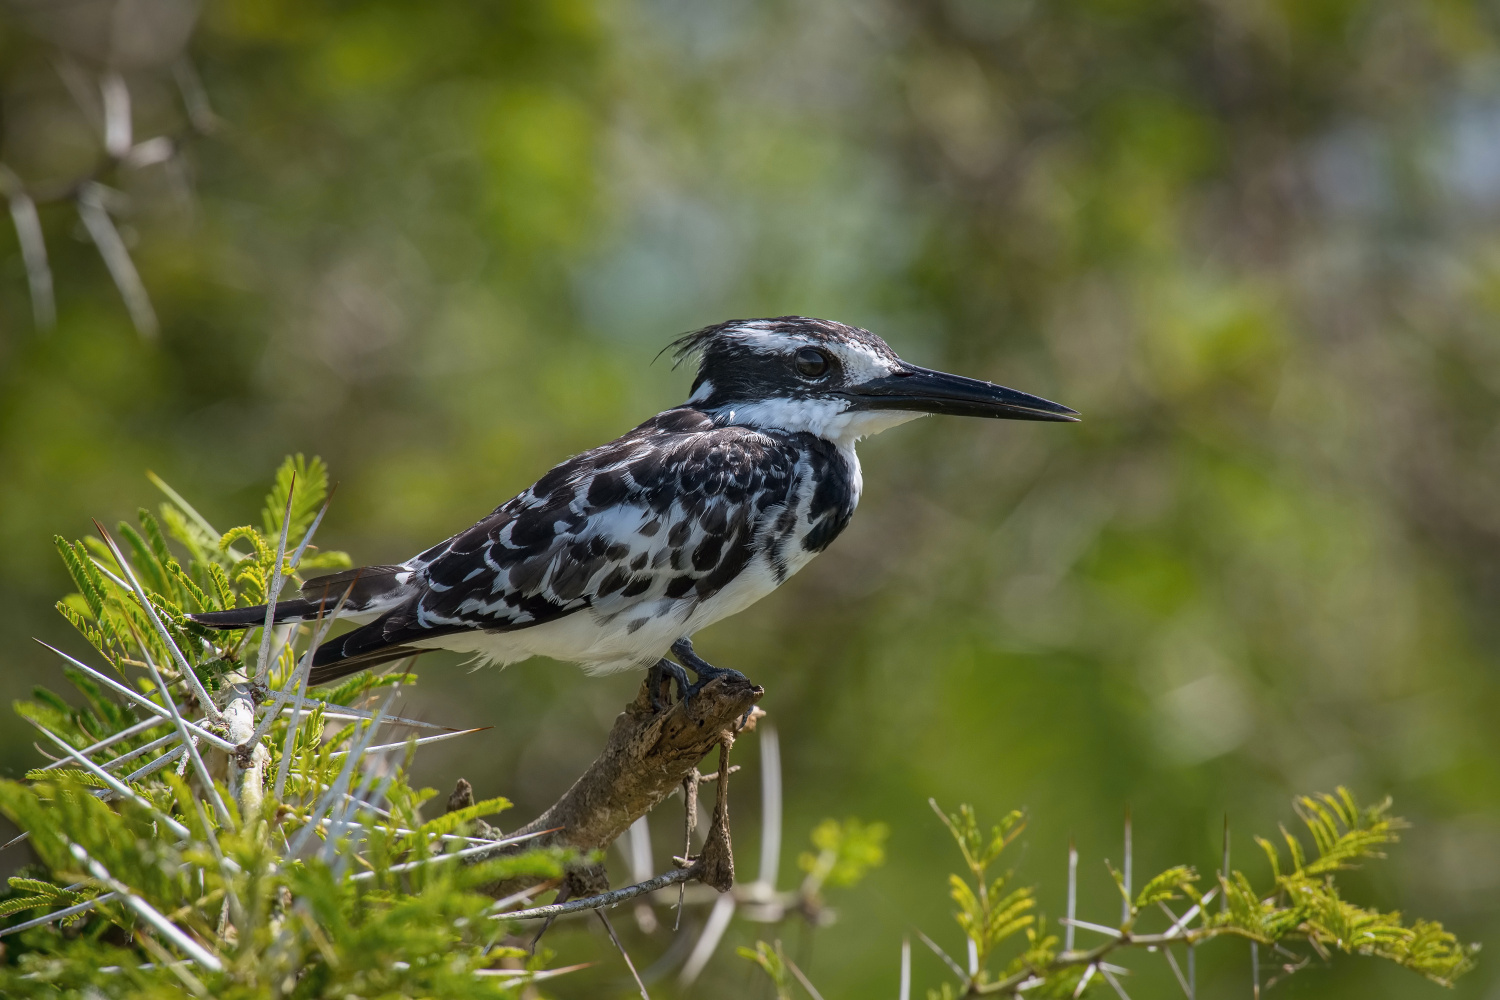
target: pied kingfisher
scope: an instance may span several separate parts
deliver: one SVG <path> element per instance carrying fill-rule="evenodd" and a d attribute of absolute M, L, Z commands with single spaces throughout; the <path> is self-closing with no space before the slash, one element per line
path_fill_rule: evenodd
<path fill-rule="evenodd" d="M 308 580 L 298 598 L 277 603 L 274 622 L 314 621 L 344 600 L 342 615 L 362 625 L 319 646 L 308 681 L 322 684 L 364 668 L 434 649 L 455 649 L 501 665 L 539 655 L 578 663 L 591 674 L 644 666 L 676 681 L 681 697 L 689 697 L 710 678 L 727 673 L 693 654 L 691 635 L 763 598 L 828 546 L 847 527 L 863 488 L 855 441 L 929 413 L 1056 422 L 1076 420 L 1075 410 L 1023 392 L 908 364 L 871 332 L 830 321 L 785 317 L 724 322 L 674 341 L 677 360 L 700 359 L 690 398 L 613 441 L 565 461 L 470 528 L 400 564 L 370 566 Z M 265 606 L 196 614 L 193 620 L 213 628 L 248 628 L 265 623 Z M 698 674 L 697 684 L 688 685 L 684 665 Z"/>

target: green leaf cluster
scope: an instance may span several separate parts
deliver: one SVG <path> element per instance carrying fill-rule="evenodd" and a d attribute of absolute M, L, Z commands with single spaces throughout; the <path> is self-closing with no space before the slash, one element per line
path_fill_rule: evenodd
<path fill-rule="evenodd" d="M 794 996 L 792 976 L 780 940 L 771 945 L 764 941 L 758 940 L 753 948 L 740 946 L 736 951 L 739 956 L 752 962 L 763 971 L 771 981 L 776 992 L 777 1000 L 793 1000 Z"/>
<path fill-rule="evenodd" d="M 169 501 L 116 530 L 120 555 L 103 542 L 58 540 L 58 551 L 78 590 L 58 606 L 106 663 L 98 676 L 71 665 L 64 669 L 76 699 L 39 690 L 16 710 L 112 773 L 133 794 L 119 797 L 110 782 L 70 760 L 31 771 L 24 781 L 0 781 L 0 811 L 25 833 L 39 862 L 0 891 L 0 930 L 40 921 L 4 938 L 0 994 L 150 997 L 189 993 L 213 997 L 422 996 L 458 998 L 516 996 L 545 961 L 512 948 L 509 923 L 489 916 L 493 901 L 479 887 L 509 878 L 557 878 L 573 857 L 553 850 L 518 853 L 471 864 L 453 858 L 483 817 L 509 807 L 502 797 L 434 817 L 422 813 L 436 793 L 407 782 L 412 752 L 350 758 L 370 738 L 370 720 L 332 718 L 322 705 L 273 717 L 260 742 L 270 754 L 263 797 L 236 797 L 226 755 L 199 741 L 206 773 L 169 753 L 174 724 L 98 680 L 111 674 L 141 701 L 177 708 L 215 732 L 180 665 L 185 662 L 213 695 L 247 676 L 245 652 L 259 633 L 211 633 L 190 623 L 188 613 L 255 602 L 273 573 L 287 497 L 292 497 L 284 572 L 293 580 L 311 565 L 347 565 L 340 552 L 292 565 L 291 556 L 310 530 L 327 494 L 323 462 L 298 456 L 280 466 L 260 526 L 217 533 L 186 501 L 158 480 Z M 361 673 L 325 693 L 326 703 L 369 715 L 379 697 L 413 678 L 404 673 Z M 312 631 L 302 626 L 272 659 L 270 688 L 283 690 Z M 222 964 L 217 970 L 193 959 L 146 914 L 174 926 Z M 279 800 L 269 793 L 285 752 L 285 790 Z M 148 616 L 131 580 L 137 581 L 162 628 Z M 132 768 L 173 761 L 133 781 Z M 69 906 L 82 909 L 64 920 L 45 920 Z M 164 691 L 151 678 L 148 662 L 161 673 Z"/>
<path fill-rule="evenodd" d="M 815 852 L 801 852 L 798 861 L 799 867 L 805 872 L 804 893 L 814 895 L 824 886 L 843 888 L 852 886 L 861 880 L 870 870 L 883 864 L 885 860 L 884 845 L 889 836 L 889 826 L 878 822 L 866 824 L 852 817 L 841 822 L 831 818 L 824 820 L 810 833 Z"/>
<path fill-rule="evenodd" d="M 1335 874 L 1383 854 L 1405 824 L 1390 814 L 1390 800 L 1362 807 L 1345 787 L 1331 793 L 1298 798 L 1294 805 L 1312 840 L 1312 851 L 1283 827 L 1281 833 L 1287 854 L 1266 838 L 1256 838 L 1270 863 L 1273 886 L 1259 890 L 1242 870 L 1221 871 L 1214 894 L 1221 894 L 1222 905 L 1215 911 L 1194 867 L 1177 864 L 1153 876 L 1133 894 L 1120 872 L 1109 869 L 1125 901 L 1127 916 L 1111 928 L 1104 942 L 1087 950 L 1059 951 L 1057 937 L 1029 912 L 1037 905 L 1032 888 L 1008 888 L 1009 875 L 991 880 L 988 870 L 1025 826 L 1021 815 L 1013 812 L 985 835 L 972 809 L 965 805 L 949 815 L 938 810 L 968 869 L 967 876 L 950 875 L 949 892 L 958 907 L 954 917 L 977 960 L 977 971 L 959 973 L 959 964 L 949 960 L 959 982 L 929 992 L 930 998 L 971 995 L 1079 996 L 1107 956 L 1122 949 L 1143 948 L 1166 952 L 1176 945 L 1195 946 L 1222 936 L 1240 937 L 1289 953 L 1300 945 L 1326 961 L 1334 950 L 1387 960 L 1445 986 L 1473 968 L 1478 945 L 1464 945 L 1438 923 L 1422 920 L 1406 923 L 1400 913 L 1361 907 L 1342 898 Z M 987 966 L 995 947 L 1024 928 L 1028 944 L 995 976 Z M 1167 923 L 1162 931 L 1144 932 L 1137 925 L 1158 910 Z M 1166 904 L 1184 898 L 1192 907 L 1179 916 Z"/>
<path fill-rule="evenodd" d="M 944 814 L 933 802 L 933 807 L 952 835 L 968 868 L 968 878 L 953 873 L 949 879 L 949 895 L 958 907 L 955 918 L 974 950 L 981 972 L 995 948 L 1017 932 L 1031 928 L 1036 921 L 1032 911 L 1036 904 L 1034 890 L 1028 887 L 1009 888 L 1011 871 L 992 878 L 988 872 L 1004 851 L 1025 829 L 1024 815 L 1013 810 L 986 834 L 982 830 L 973 809 L 965 803 L 953 814 Z"/>
<path fill-rule="evenodd" d="M 1299 797 L 1295 806 L 1314 844 L 1310 855 L 1299 840 L 1283 826 L 1280 832 L 1288 854 L 1286 865 L 1276 844 L 1263 837 L 1255 838 L 1270 863 L 1275 893 L 1257 893 L 1240 871 L 1220 879 L 1228 906 L 1211 924 L 1271 945 L 1291 937 L 1305 941 L 1324 959 L 1332 949 L 1386 959 L 1442 984 L 1449 984 L 1473 967 L 1476 947 L 1463 945 L 1439 924 L 1422 920 L 1404 924 L 1402 914 L 1362 907 L 1342 899 L 1334 875 L 1365 860 L 1385 858 L 1382 848 L 1396 842 L 1405 822 L 1390 815 L 1390 798 L 1362 808 L 1347 789 L 1340 787 L 1332 794 Z"/>

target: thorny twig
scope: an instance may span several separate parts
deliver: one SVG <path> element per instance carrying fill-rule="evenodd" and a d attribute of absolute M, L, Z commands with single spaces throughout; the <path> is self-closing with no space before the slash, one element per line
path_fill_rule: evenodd
<path fill-rule="evenodd" d="M 0 162 L 0 194 L 7 202 L 25 268 L 35 327 L 42 332 L 55 326 L 57 312 L 53 278 L 38 207 L 49 203 L 72 202 L 86 231 L 98 250 L 138 332 L 149 340 L 159 333 L 159 322 L 142 279 L 113 218 L 130 203 L 124 194 L 105 185 L 103 180 L 121 171 L 174 163 L 185 134 L 207 134 L 217 125 L 198 77 L 186 56 L 179 56 L 173 66 L 186 123 L 180 134 L 164 134 L 135 142 L 130 88 L 123 76 L 113 69 L 93 75 L 71 59 L 60 58 L 53 64 L 79 107 L 97 132 L 100 144 L 96 162 L 85 173 L 61 183 L 29 185 L 7 165 Z"/>

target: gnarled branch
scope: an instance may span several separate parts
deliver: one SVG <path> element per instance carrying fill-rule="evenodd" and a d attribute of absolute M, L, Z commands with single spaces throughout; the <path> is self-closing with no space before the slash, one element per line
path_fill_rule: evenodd
<path fill-rule="evenodd" d="M 722 747 L 719 799 L 713 826 L 705 842 L 705 856 L 693 865 L 694 878 L 725 892 L 733 883 L 733 867 L 724 804 L 728 750 L 737 734 L 752 725 L 764 689 L 744 679 L 726 676 L 710 680 L 688 703 L 678 702 L 665 711 L 655 711 L 647 682 L 616 720 L 601 753 L 557 802 L 512 835 L 554 830 L 528 843 L 526 847 L 559 846 L 587 853 L 605 849 L 637 820 L 673 792 L 714 748 Z M 497 897 L 511 894 L 531 883 L 515 878 L 487 887 Z M 597 883 L 601 873 L 580 874 L 576 881 Z"/>

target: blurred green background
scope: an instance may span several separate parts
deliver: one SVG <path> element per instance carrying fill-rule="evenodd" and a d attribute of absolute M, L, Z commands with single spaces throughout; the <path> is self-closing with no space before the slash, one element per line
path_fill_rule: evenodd
<path fill-rule="evenodd" d="M 289 451 L 323 454 L 341 485 L 320 540 L 365 562 L 396 561 L 470 523 L 564 456 L 604 441 L 684 397 L 690 375 L 652 357 L 676 333 L 731 317 L 808 313 L 872 328 L 909 359 L 1053 397 L 1085 413 L 1079 426 L 927 420 L 862 445 L 867 495 L 846 536 L 771 599 L 701 635 L 700 650 L 765 684 L 789 784 L 782 886 L 808 829 L 830 813 L 890 823 L 889 864 L 838 900 L 841 922 L 816 934 L 775 931 L 828 997 L 895 996 L 900 938 L 913 925 L 957 948 L 943 880 L 957 860 L 924 800 L 1031 812 L 1016 868 L 1059 916 L 1069 836 L 1083 853 L 1083 916 L 1110 917 L 1117 904 L 1100 858 L 1118 858 L 1121 814 L 1134 811 L 1138 872 L 1186 861 L 1212 872 L 1226 813 L 1238 858 L 1260 873 L 1249 835 L 1292 820 L 1290 796 L 1346 783 L 1368 801 L 1389 793 L 1415 825 L 1388 863 L 1353 877 L 1360 899 L 1445 921 L 1463 940 L 1496 941 L 1500 918 L 1500 59 L 1495 7 L 1452 0 L 944 0 L 331 3 L 281 0 L 11 0 L 0 8 L 0 160 L 37 194 L 56 290 L 56 328 L 37 329 L 16 232 L 0 229 L 0 695 L 63 681 L 31 636 L 84 649 L 50 606 L 68 587 L 50 541 L 158 502 L 143 471 L 159 472 L 221 528 L 252 521 L 272 468 Z M 636 677 L 587 681 L 575 668 L 542 661 L 479 674 L 435 653 L 409 712 L 492 731 L 432 748 L 418 776 L 446 789 L 459 774 L 530 814 L 553 799 L 592 757 Z M 159 320 L 159 335 L 139 334 L 67 193 L 97 177 Z M 1346 958 L 1277 987 L 1284 996 L 1386 998 L 1441 995 L 1404 971 Z M 101 80 L 114 70 L 130 95 L 134 140 L 174 136 L 166 161 L 112 166 L 103 153 Z M 592 977 L 557 981 L 558 996 L 626 995 L 621 968 L 592 930 L 564 929 L 550 940 L 566 958 L 600 958 Z M 755 740 L 744 740 L 735 809 L 742 873 L 753 875 L 758 815 Z M 1250 996 L 1248 955 L 1227 944 L 1200 955 L 1202 996 Z M 760 975 L 725 949 L 693 995 L 763 996 Z M 39 760 L 20 725 L 0 725 L 0 767 L 12 776 Z M 1455 996 L 1500 997 L 1500 962 L 1485 956 Z M 1165 964 L 1141 955 L 1133 996 L 1170 996 Z M 668 949 L 666 930 L 627 938 L 643 965 Z M 681 819 L 670 805 L 654 816 L 660 865 Z M 919 948 L 918 995 L 941 968 Z"/>

